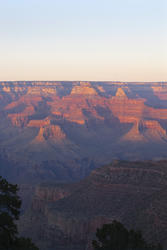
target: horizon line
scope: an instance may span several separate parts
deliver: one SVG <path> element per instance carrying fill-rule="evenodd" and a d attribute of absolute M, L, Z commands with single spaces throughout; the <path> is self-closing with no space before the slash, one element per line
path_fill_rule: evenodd
<path fill-rule="evenodd" d="M 121 83 L 121 82 L 124 83 L 167 83 L 167 80 L 150 81 L 129 81 L 113 80 L 0 80 L 0 84 L 2 82 L 114 82 L 118 83 L 116 82 Z"/>

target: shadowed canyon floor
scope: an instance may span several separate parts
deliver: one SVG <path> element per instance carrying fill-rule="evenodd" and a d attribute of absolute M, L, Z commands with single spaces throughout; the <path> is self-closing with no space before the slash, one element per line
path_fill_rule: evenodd
<path fill-rule="evenodd" d="M 110 162 L 114 159 L 139 160 L 152 159 L 163 159 L 167 157 L 167 136 L 166 132 L 167 126 L 167 83 L 132 83 L 110 82 L 0 82 L 0 114 L 1 118 L 0 129 L 0 160 L 1 164 L 0 173 L 15 182 L 30 183 L 35 183 L 45 180 L 73 181 L 87 176 L 94 168 Z"/>
<path fill-rule="evenodd" d="M 152 161 L 138 162 L 123 162 L 115 161 L 110 165 L 94 170 L 90 176 L 78 183 L 70 184 L 42 184 L 36 187 L 32 202 L 29 208 L 22 217 L 20 224 L 20 230 L 23 235 L 30 236 L 39 246 L 41 250 L 91 250 L 91 241 L 95 236 L 96 228 L 105 223 L 109 223 L 115 219 L 122 222 L 130 228 L 139 229 L 143 231 L 145 237 L 149 241 L 160 242 L 164 245 L 164 249 L 167 249 L 167 238 L 166 240 L 167 229 L 167 161 L 151 162 Z"/>

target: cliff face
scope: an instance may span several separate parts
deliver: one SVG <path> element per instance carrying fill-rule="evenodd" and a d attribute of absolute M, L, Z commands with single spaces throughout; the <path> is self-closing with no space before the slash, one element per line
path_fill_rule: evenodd
<path fill-rule="evenodd" d="M 122 139 L 124 140 L 135 141 L 141 141 L 146 142 L 151 141 L 160 142 L 164 142 L 164 144 L 167 140 L 167 137 L 166 130 L 163 128 L 162 127 L 158 121 L 150 120 L 141 120 L 134 122 L 133 126 L 128 133 L 124 135 Z"/>
<path fill-rule="evenodd" d="M 153 86 L 152 88 L 155 95 L 161 100 L 166 100 L 167 98 L 167 86 Z"/>
<path fill-rule="evenodd" d="M 89 86 L 84 86 L 84 85 L 82 86 L 74 86 L 71 92 L 71 95 L 97 95 L 97 91 L 96 93 L 95 89 L 88 85 Z"/>
<path fill-rule="evenodd" d="M 109 223 L 114 219 L 118 220 L 124 223 L 129 227 L 141 229 L 148 240 L 155 241 L 161 241 L 166 247 L 167 243 L 166 239 L 167 225 L 166 199 L 167 185 L 167 162 L 121 162 L 115 161 L 113 164 L 93 171 L 91 175 L 80 183 L 72 184 L 63 184 L 41 185 L 36 188 L 35 195 L 30 208 L 24 215 L 21 222 L 21 230 L 24 235 L 32 237 L 35 242 L 39 245 L 41 250 L 52 249 L 56 246 L 57 250 L 62 249 L 64 250 L 75 249 L 79 246 L 81 247 L 77 249 L 91 250 L 91 241 L 95 236 L 96 228 L 105 223 Z M 32 222 L 34 226 L 34 231 L 32 235 L 31 228 Z M 31 226 L 28 220 L 31 218 Z"/>
<path fill-rule="evenodd" d="M 91 82 L 0 82 L 0 91 L 1 95 L 0 102 L 1 127 L 0 134 L 0 150 L 5 150 L 6 154 L 13 163 L 17 162 L 19 166 L 24 165 L 25 175 L 31 178 L 38 176 L 45 178 L 77 179 L 86 175 L 96 166 L 109 162 L 113 159 L 142 159 L 163 158 L 167 156 L 166 148 L 167 138 L 166 132 L 167 126 L 167 101 L 164 94 L 162 99 L 157 93 L 165 93 L 167 87 L 167 83 L 147 83 Z M 19 174 L 24 173 L 19 167 Z M 48 168 L 44 168 L 46 163 Z M 43 173 L 43 177 L 41 175 L 41 170 Z"/>
<path fill-rule="evenodd" d="M 61 129 L 60 126 L 56 125 L 57 126 L 53 125 L 49 125 L 45 126 L 40 126 L 39 132 L 37 136 L 35 138 L 33 142 L 35 143 L 39 143 L 49 140 L 53 140 L 58 143 L 59 142 L 63 141 L 66 137 L 66 136 Z"/>
<path fill-rule="evenodd" d="M 99 115 L 97 111 L 97 107 L 99 106 L 104 109 L 109 109 L 113 114 L 113 115 L 119 119 L 121 123 L 132 123 L 137 121 L 135 120 L 150 119 L 158 119 L 167 120 L 167 109 L 163 109 L 153 108 L 145 105 L 146 99 L 140 98 L 134 99 L 128 98 L 123 88 L 119 87 L 117 89 L 115 95 L 109 98 L 98 96 L 96 89 L 92 87 L 90 83 L 85 83 L 78 86 L 76 85 L 71 89 L 71 94 L 67 95 L 62 98 L 56 95 L 56 89 L 51 90 L 51 88 L 42 86 L 28 87 L 25 95 L 21 96 L 7 105 L 6 105 L 5 109 L 9 112 L 8 116 L 12 121 L 17 117 L 23 118 L 24 116 L 30 120 L 30 124 L 35 122 L 29 117 L 36 114 L 39 106 L 42 102 L 46 104 L 50 110 L 50 114 L 56 115 L 75 123 L 84 124 L 88 118 L 86 114 L 90 113 L 91 116 L 97 119 L 103 119 L 103 115 Z M 25 106 L 23 112 L 13 112 L 13 109 L 21 106 Z M 44 93 L 49 97 L 50 101 L 46 101 L 46 97 Z M 4 87 L 8 89 L 9 94 L 10 92 L 10 87 Z M 9 113 L 11 109 L 12 114 Z M 16 123 L 13 121 L 13 125 Z M 93 97 L 90 99 L 89 97 Z"/>

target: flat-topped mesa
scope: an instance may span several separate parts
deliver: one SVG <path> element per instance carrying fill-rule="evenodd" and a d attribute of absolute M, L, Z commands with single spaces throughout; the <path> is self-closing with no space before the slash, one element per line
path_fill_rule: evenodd
<path fill-rule="evenodd" d="M 122 88 L 118 88 L 115 96 L 119 98 L 127 98 L 127 96 Z"/>
<path fill-rule="evenodd" d="M 46 87 L 48 88 L 42 88 L 42 93 L 45 94 L 50 94 L 53 95 L 51 94 L 57 95 L 57 91 L 56 88 L 50 88 Z"/>
<path fill-rule="evenodd" d="M 84 86 L 91 87 L 91 83 L 89 82 L 84 81 L 80 81 L 80 86 Z"/>
<path fill-rule="evenodd" d="M 42 127 L 47 126 L 51 124 L 51 122 L 49 118 L 46 118 L 42 120 L 30 120 L 27 126 L 30 127 Z"/>
<path fill-rule="evenodd" d="M 81 85 L 83 86 L 75 86 L 72 88 L 71 95 L 89 95 L 87 96 L 92 95 L 98 95 L 95 89 L 89 86 Z"/>
<path fill-rule="evenodd" d="M 2 91 L 8 93 L 8 94 L 13 93 L 13 94 L 16 93 L 20 93 L 20 94 L 25 92 L 27 88 L 22 86 L 13 86 L 15 85 L 11 86 L 2 86 L 0 85 Z"/>
<path fill-rule="evenodd" d="M 45 87 L 38 85 L 40 86 L 36 85 L 38 86 L 32 86 L 28 87 L 28 89 L 27 94 L 30 95 L 38 95 L 53 94 L 57 94 L 57 90 L 56 90 L 55 86 L 51 87 L 45 86 Z"/>
<path fill-rule="evenodd" d="M 31 87 L 33 86 L 29 87 L 28 88 L 27 94 L 36 95 L 40 95 L 41 92 L 39 87 Z"/>
<path fill-rule="evenodd" d="M 51 140 L 55 142 L 55 143 L 59 143 L 65 139 L 66 137 L 65 133 L 64 133 L 60 127 L 61 126 L 55 125 L 50 125 L 48 126 L 40 127 L 38 135 L 37 135 L 33 141 L 34 143 L 43 142 L 48 141 L 46 140 Z"/>

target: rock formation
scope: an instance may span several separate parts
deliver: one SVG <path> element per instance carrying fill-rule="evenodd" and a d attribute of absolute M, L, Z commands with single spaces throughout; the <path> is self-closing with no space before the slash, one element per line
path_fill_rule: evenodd
<path fill-rule="evenodd" d="M 55 125 L 48 125 L 40 127 L 38 135 L 37 135 L 33 141 L 35 143 L 39 143 L 44 142 L 48 140 L 52 140 L 53 141 L 56 143 L 60 143 L 62 141 L 66 138 L 66 136 L 60 127 L 61 126 Z"/>
<path fill-rule="evenodd" d="M 53 250 L 56 245 L 56 250 L 84 249 L 91 250 L 91 241 L 95 236 L 96 228 L 105 223 L 109 223 L 114 219 L 118 220 L 125 224 L 126 226 L 141 229 L 148 240 L 155 241 L 160 241 L 166 248 L 167 244 L 166 236 L 167 230 L 167 209 L 166 201 L 167 167 L 167 162 L 163 161 L 159 162 L 122 162 L 116 161 L 111 164 L 93 171 L 89 177 L 79 183 L 73 184 L 45 184 L 37 187 L 30 209 L 23 215 L 20 225 L 20 229 L 24 235 L 32 237 L 41 250 L 46 250 L 52 247 Z M 32 231 L 32 222 L 34 226 Z"/>
<path fill-rule="evenodd" d="M 130 141 L 137 141 L 135 142 L 139 141 L 144 142 L 146 141 L 146 139 L 142 133 L 140 132 L 139 127 L 139 122 L 137 121 L 135 121 L 132 127 L 129 132 L 125 134 L 121 139 L 121 140 Z"/>
<path fill-rule="evenodd" d="M 48 126 L 52 123 L 51 122 L 49 118 L 46 118 L 42 120 L 30 120 L 28 124 L 26 125 L 29 127 L 35 127 L 39 128 L 40 127 Z"/>
<path fill-rule="evenodd" d="M 162 127 L 158 121 L 150 120 L 144 120 L 140 122 L 140 129 L 141 131 L 147 139 L 148 140 L 160 141 L 164 140 L 164 142 L 167 141 L 167 134 L 165 129 L 163 128 Z"/>
<path fill-rule="evenodd" d="M 166 93 L 167 83 L 134 83 L 112 82 L 41 82 L 0 82 L 0 88 L 1 94 L 0 103 L 1 111 L 0 150 L 6 150 L 7 154 L 14 166 L 16 161 L 19 170 L 11 172 L 14 177 L 23 179 L 17 175 L 17 171 L 22 175 L 27 176 L 31 179 L 36 179 L 38 175 L 42 180 L 44 177 L 68 180 L 77 179 L 85 176 L 94 168 L 115 159 L 156 159 L 163 158 L 167 156 L 166 146 L 167 142 L 167 100 L 163 94 L 163 100 L 155 93 Z M 23 164 L 24 171 L 20 169 Z M 43 167 L 46 163 L 47 168 Z"/>
<path fill-rule="evenodd" d="M 123 89 L 122 88 L 118 88 L 116 93 L 116 97 L 123 98 L 127 98 L 127 97 Z"/>
<path fill-rule="evenodd" d="M 152 87 L 154 94 L 155 95 L 161 100 L 166 100 L 167 98 L 167 86 L 154 86 Z"/>
<path fill-rule="evenodd" d="M 71 95 L 97 95 L 97 93 L 95 89 L 89 86 L 77 86 L 73 87 L 73 88 L 71 92 Z"/>

